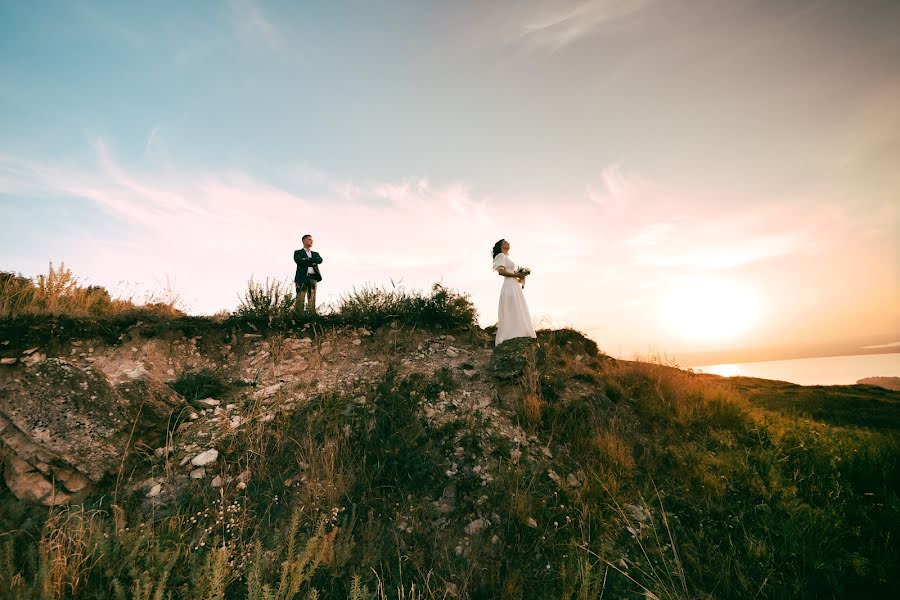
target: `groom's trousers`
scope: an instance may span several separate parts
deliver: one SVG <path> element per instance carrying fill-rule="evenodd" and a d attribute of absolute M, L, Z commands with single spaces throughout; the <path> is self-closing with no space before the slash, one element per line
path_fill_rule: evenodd
<path fill-rule="evenodd" d="M 302 311 L 312 313 L 316 312 L 315 304 L 316 300 L 316 293 L 317 281 L 309 279 L 305 281 L 295 283 L 296 291 L 296 309 Z"/>

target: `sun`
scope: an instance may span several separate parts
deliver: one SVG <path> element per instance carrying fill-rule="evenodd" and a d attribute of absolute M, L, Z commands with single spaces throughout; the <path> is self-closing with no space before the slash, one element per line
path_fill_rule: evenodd
<path fill-rule="evenodd" d="M 761 305 L 759 294 L 748 286 L 724 278 L 696 277 L 679 282 L 664 295 L 662 302 L 662 319 L 665 326 L 672 332 L 689 341 L 711 343 L 731 341 L 748 332 L 759 320 Z"/>

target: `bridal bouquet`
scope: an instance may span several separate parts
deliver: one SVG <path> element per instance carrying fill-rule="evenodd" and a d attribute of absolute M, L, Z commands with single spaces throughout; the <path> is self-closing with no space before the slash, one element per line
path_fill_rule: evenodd
<path fill-rule="evenodd" d="M 531 270 L 529 268 L 525 267 L 520 267 L 513 273 L 518 277 L 516 278 L 526 277 L 531 274 Z M 523 282 L 522 286 L 524 289 L 524 284 Z"/>

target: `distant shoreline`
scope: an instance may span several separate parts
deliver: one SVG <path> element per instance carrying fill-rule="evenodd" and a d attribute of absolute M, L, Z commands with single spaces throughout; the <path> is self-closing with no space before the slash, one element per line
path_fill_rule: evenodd
<path fill-rule="evenodd" d="M 837 357 L 893 354 L 900 353 L 900 346 L 887 345 L 877 348 L 824 348 L 816 350 L 763 349 L 678 353 L 674 356 L 681 367 L 694 367 L 718 364 L 735 363 L 743 364 L 789 360 Z"/>

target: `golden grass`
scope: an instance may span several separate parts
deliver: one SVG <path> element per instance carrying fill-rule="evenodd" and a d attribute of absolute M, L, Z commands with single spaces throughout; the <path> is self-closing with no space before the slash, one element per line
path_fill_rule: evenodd
<path fill-rule="evenodd" d="M 119 316 L 139 311 L 165 317 L 179 316 L 183 314 L 179 309 L 180 297 L 169 285 L 164 291 L 148 296 L 142 304 L 128 298 L 112 298 L 105 288 L 93 285 L 83 285 L 75 275 L 62 263 L 56 268 L 50 263 L 47 274 L 41 274 L 32 279 L 10 273 L 0 273 L 0 318 L 9 318 L 30 315 L 64 315 L 72 317 L 100 317 Z"/>

